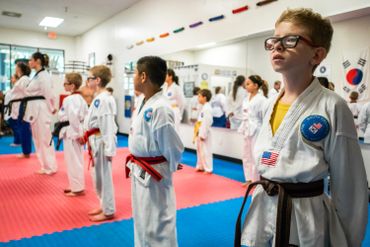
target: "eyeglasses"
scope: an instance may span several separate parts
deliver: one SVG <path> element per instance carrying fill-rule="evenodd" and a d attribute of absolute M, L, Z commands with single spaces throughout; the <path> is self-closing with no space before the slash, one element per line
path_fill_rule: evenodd
<path fill-rule="evenodd" d="M 274 49 L 275 45 L 279 42 L 281 43 L 281 45 L 284 49 L 289 48 L 295 48 L 297 45 L 299 40 L 301 40 L 305 42 L 307 44 L 312 47 L 319 47 L 317 46 L 316 46 L 309 40 L 299 35 L 288 35 L 280 38 L 276 37 L 271 37 L 266 39 L 264 44 L 265 46 L 265 50 L 270 51 Z"/>
<path fill-rule="evenodd" d="M 95 80 L 97 78 L 95 77 L 87 77 L 87 80 L 90 81 L 91 80 Z"/>

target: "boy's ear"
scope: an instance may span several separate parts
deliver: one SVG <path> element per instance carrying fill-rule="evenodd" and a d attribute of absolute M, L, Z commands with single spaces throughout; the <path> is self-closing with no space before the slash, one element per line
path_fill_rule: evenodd
<path fill-rule="evenodd" d="M 325 48 L 321 47 L 317 47 L 316 49 L 315 47 L 314 55 L 311 60 L 311 64 L 314 65 L 314 66 L 319 64 L 326 58 L 327 54 L 327 50 Z"/>
<path fill-rule="evenodd" d="M 142 83 L 144 83 L 147 79 L 147 77 L 146 72 L 142 72 L 140 76 L 141 82 Z"/>

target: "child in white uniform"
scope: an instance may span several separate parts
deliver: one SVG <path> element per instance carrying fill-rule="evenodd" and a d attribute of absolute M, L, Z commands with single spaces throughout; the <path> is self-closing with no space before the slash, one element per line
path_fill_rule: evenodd
<path fill-rule="evenodd" d="M 242 119 L 242 107 L 243 101 L 247 95 L 244 88 L 245 84 L 245 77 L 241 75 L 237 76 L 234 82 L 232 91 L 230 93 L 227 100 L 227 114 L 230 124 L 230 129 L 237 130 L 239 127 L 241 123 Z"/>
<path fill-rule="evenodd" d="M 132 204 L 134 224 L 135 247 L 177 247 L 175 192 L 173 186 L 172 175 L 178 168 L 178 163 L 184 148 L 182 143 L 175 129 L 175 117 L 169 102 L 163 94 L 161 88 L 165 78 L 167 68 L 166 63 L 162 58 L 149 56 L 145 57 L 139 59 L 135 70 L 134 81 L 135 90 L 142 92 L 145 96 L 135 114 L 131 128 L 129 138 L 129 149 L 131 154 L 127 158 L 127 162 L 126 177 L 130 171 L 131 178 Z"/>
<path fill-rule="evenodd" d="M 245 186 L 252 182 L 259 180 L 259 177 L 257 169 L 255 165 L 255 158 L 253 154 L 254 145 L 262 123 L 263 115 L 264 105 L 267 100 L 264 96 L 258 93 L 259 89 L 262 85 L 263 81 L 260 76 L 256 75 L 252 75 L 247 78 L 245 87 L 248 93 L 248 97 L 244 99 L 243 104 L 243 120 L 238 130 L 244 137 L 243 162 L 243 167 L 246 183 L 242 185 Z"/>
<path fill-rule="evenodd" d="M 36 73 L 26 88 L 26 94 L 28 98 L 24 119 L 31 124 L 32 134 L 35 146 L 37 156 L 41 165 L 41 169 L 36 173 L 51 175 L 57 171 L 57 165 L 53 143 L 50 143 L 51 137 L 51 122 L 52 114 L 56 114 L 57 110 L 55 106 L 55 96 L 53 93 L 52 81 L 50 75 L 44 68 L 49 64 L 45 56 L 39 52 L 34 53 L 29 61 L 30 68 L 35 69 Z"/>
<path fill-rule="evenodd" d="M 112 75 L 110 69 L 103 65 L 90 68 L 88 79 L 88 86 L 96 92 L 95 97 L 90 106 L 86 117 L 84 121 L 84 126 L 85 134 L 83 138 L 80 138 L 80 143 L 88 142 L 89 154 L 92 164 L 92 175 L 97 195 L 100 201 L 100 207 L 89 212 L 90 220 L 95 222 L 114 219 L 115 210 L 115 202 L 112 172 L 112 159 L 116 154 L 116 149 L 117 139 L 116 137 L 117 127 L 115 123 L 115 116 L 117 113 L 116 103 L 113 97 L 109 92 L 105 90 L 106 85 L 110 82 Z"/>
<path fill-rule="evenodd" d="M 210 90 L 206 89 L 202 89 L 198 95 L 198 100 L 202 107 L 201 111 L 198 117 L 198 120 L 195 126 L 195 131 L 194 129 L 196 139 L 197 151 L 197 156 L 196 171 L 203 171 L 207 174 L 212 174 L 213 170 L 212 147 L 212 141 L 211 128 L 213 121 L 212 108 L 209 102 L 212 98 L 212 94 Z"/>
<path fill-rule="evenodd" d="M 84 179 L 84 170 L 83 147 L 77 139 L 83 135 L 83 122 L 84 118 L 87 114 L 88 108 L 86 102 L 78 90 L 82 83 L 82 76 L 78 73 L 67 73 L 65 77 L 64 87 L 66 91 L 72 93 L 63 100 L 62 106 L 58 113 L 58 118 L 60 122 L 69 122 L 69 125 L 61 129 L 59 137 L 64 140 L 64 155 L 69 183 L 69 188 L 64 190 L 65 196 L 76 196 L 83 195 L 85 186 Z"/>
<path fill-rule="evenodd" d="M 241 233 L 242 208 L 237 221 L 235 245 L 260 246 L 360 246 L 365 234 L 368 216 L 368 203 L 367 180 L 356 131 L 349 108 L 341 97 L 320 85 L 319 81 L 313 77 L 313 71 L 326 56 L 330 46 L 333 30 L 330 21 L 309 9 L 288 9 L 276 21 L 274 36 L 265 40 L 265 49 L 270 51 L 270 56 L 273 69 L 283 75 L 284 88 L 280 95 L 268 104 L 262 127 L 256 141 L 254 152 L 261 180 L 251 184 L 248 188 L 247 193 L 257 185 L 253 193 L 253 198 Z M 324 180 L 329 174 L 331 179 L 331 198 L 324 191 Z"/>
<path fill-rule="evenodd" d="M 175 124 L 176 130 L 179 130 L 179 124 L 181 123 L 183 111 L 184 109 L 185 99 L 184 94 L 182 89 L 179 85 L 178 78 L 175 73 L 172 69 L 168 69 L 165 82 L 163 86 L 163 93 L 169 100 L 172 108 L 175 114 Z"/>

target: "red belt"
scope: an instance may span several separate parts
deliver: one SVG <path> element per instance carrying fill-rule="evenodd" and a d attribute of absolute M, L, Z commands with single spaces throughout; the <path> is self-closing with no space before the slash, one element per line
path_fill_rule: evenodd
<path fill-rule="evenodd" d="M 87 143 L 89 158 L 89 162 L 88 167 L 89 169 L 91 163 L 94 168 L 94 161 L 91 146 L 89 141 L 89 137 L 92 135 L 95 135 L 100 133 L 100 129 L 98 128 L 93 128 L 91 129 L 86 131 L 83 136 L 85 143 Z"/>
<path fill-rule="evenodd" d="M 132 162 L 139 166 L 143 169 L 149 174 L 156 180 L 159 181 L 162 179 L 162 175 L 151 166 L 162 163 L 167 161 L 164 156 L 150 157 L 137 157 L 131 154 L 129 154 L 126 158 L 126 168 L 125 166 L 126 178 L 130 177 L 129 176 L 129 170 L 130 170 L 127 166 L 128 162 Z"/>

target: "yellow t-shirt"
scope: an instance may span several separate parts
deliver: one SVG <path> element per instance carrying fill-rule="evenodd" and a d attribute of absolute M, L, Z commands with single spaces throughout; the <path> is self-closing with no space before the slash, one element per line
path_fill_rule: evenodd
<path fill-rule="evenodd" d="M 291 105 L 289 104 L 285 104 L 278 101 L 274 108 L 270 122 L 272 129 L 272 131 L 273 135 L 274 135 L 283 120 Z"/>

